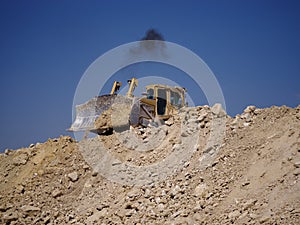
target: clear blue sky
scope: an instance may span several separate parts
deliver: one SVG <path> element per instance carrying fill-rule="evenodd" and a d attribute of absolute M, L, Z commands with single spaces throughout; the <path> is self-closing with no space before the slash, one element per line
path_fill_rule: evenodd
<path fill-rule="evenodd" d="M 205 61 L 215 74 L 223 90 L 228 112 L 231 116 L 240 113 L 248 105 L 253 104 L 259 107 L 266 107 L 277 105 L 297 106 L 300 102 L 300 1 L 270 1 L 256 0 L 234 1 L 230 0 L 208 1 L 78 1 L 1 1 L 0 5 L 0 108 L 0 152 L 7 148 L 17 148 L 66 134 L 65 129 L 69 127 L 72 121 L 72 101 L 77 84 L 87 67 L 98 57 L 107 51 L 122 44 L 139 40 L 149 28 L 156 28 L 167 41 L 174 42 L 191 49 Z"/>

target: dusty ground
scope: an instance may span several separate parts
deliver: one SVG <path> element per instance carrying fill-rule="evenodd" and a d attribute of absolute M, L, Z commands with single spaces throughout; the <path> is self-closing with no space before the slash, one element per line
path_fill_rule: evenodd
<path fill-rule="evenodd" d="M 78 143 L 69 137 L 62 137 L 17 150 L 8 150 L 0 156 L 0 224 L 7 224 L 296 224 L 300 224 L 300 106 L 294 109 L 283 106 L 263 109 L 247 108 L 243 114 L 230 118 L 217 108 L 213 109 L 206 107 L 189 108 L 182 111 L 183 117 L 176 117 L 160 128 L 150 128 L 103 136 Z M 111 170 L 106 173 L 94 165 L 100 156 L 94 150 L 86 151 L 81 146 L 97 146 L 101 144 L 114 159 L 137 168 L 147 168 L 153 164 L 164 165 L 156 174 L 149 169 L 144 169 L 149 173 L 148 183 L 128 183 L 120 181 L 115 182 L 109 177 Z M 159 163 L 167 161 L 168 156 L 176 152 L 175 156 L 185 158 L 181 151 L 189 151 L 181 145 L 196 146 L 191 157 L 184 160 L 165 177 L 160 179 L 168 165 Z M 214 130 L 219 132 L 218 125 L 221 120 L 226 121 L 225 132 L 220 144 L 212 134 Z M 131 132 L 136 132 L 141 142 L 147 146 L 145 151 L 127 137 Z M 115 163 L 117 169 L 111 176 L 121 175 L 124 171 Z M 216 118 L 217 123 L 213 125 L 212 118 Z M 156 140 L 157 145 L 153 145 L 152 138 Z M 95 155 L 89 159 L 91 151 Z"/>

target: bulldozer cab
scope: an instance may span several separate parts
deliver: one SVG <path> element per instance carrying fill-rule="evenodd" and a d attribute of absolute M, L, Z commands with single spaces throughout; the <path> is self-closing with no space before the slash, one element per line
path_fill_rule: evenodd
<path fill-rule="evenodd" d="M 176 110 L 184 106 L 185 100 L 185 89 L 181 87 L 173 87 L 165 85 L 156 84 L 154 85 L 150 85 L 146 86 L 147 97 L 146 98 L 150 100 L 152 100 L 152 104 L 155 104 L 155 116 L 157 116 L 162 119 L 166 119 Z"/>

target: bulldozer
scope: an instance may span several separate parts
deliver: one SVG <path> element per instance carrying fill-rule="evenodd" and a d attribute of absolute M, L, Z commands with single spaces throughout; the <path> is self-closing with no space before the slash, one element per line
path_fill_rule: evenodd
<path fill-rule="evenodd" d="M 100 135 L 109 133 L 113 131 L 121 132 L 130 128 L 130 126 L 134 127 L 141 126 L 147 126 L 152 125 L 157 126 L 167 120 L 179 111 L 179 109 L 185 106 L 185 97 L 186 89 L 182 87 L 175 87 L 159 84 L 153 84 L 146 86 L 146 92 L 139 97 L 134 96 L 133 93 L 138 84 L 137 78 L 133 78 L 128 81 L 129 88 L 125 96 L 117 94 L 122 85 L 122 82 L 114 81 L 110 94 L 97 96 L 82 104 L 76 106 L 76 116 L 74 121 L 68 130 L 73 132 L 80 131 L 89 131 Z"/>

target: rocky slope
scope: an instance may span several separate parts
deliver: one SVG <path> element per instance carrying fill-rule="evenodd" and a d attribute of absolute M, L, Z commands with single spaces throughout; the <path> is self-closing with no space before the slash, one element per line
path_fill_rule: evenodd
<path fill-rule="evenodd" d="M 250 106 L 240 115 L 230 119 L 218 105 L 211 108 L 205 106 L 186 109 L 159 128 L 133 129 L 120 134 L 116 133 L 78 142 L 66 136 L 33 145 L 17 150 L 8 150 L 0 156 L 0 224 L 7 224 L 300 224 L 300 108 L 275 107 L 260 109 Z"/>

